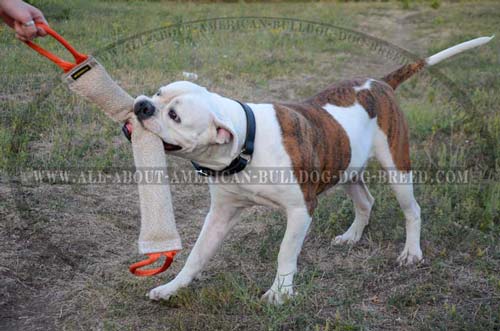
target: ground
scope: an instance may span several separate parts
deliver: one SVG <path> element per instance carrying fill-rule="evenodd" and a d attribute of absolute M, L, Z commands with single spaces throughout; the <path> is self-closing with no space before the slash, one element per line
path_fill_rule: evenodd
<path fill-rule="evenodd" d="M 468 184 L 430 183 L 415 186 L 416 196 L 423 210 L 422 245 L 425 261 L 411 268 L 399 267 L 395 261 L 404 244 L 404 218 L 387 184 L 369 183 L 370 190 L 376 201 L 371 221 L 360 242 L 353 246 L 335 246 L 330 241 L 347 229 L 354 216 L 351 202 L 342 191 L 333 190 L 321 198 L 299 260 L 297 298 L 277 308 L 258 301 L 273 281 L 279 244 L 286 224 L 282 212 L 260 207 L 249 209 L 199 280 L 167 302 L 151 302 L 145 296 L 151 288 L 167 282 L 180 270 L 198 234 L 210 202 L 206 185 L 172 185 L 175 215 L 184 247 L 167 273 L 151 278 L 138 278 L 128 273 L 127 266 L 141 258 L 136 247 L 139 225 L 138 195 L 135 185 L 57 184 L 23 181 L 20 171 L 30 169 L 90 169 L 107 171 L 132 167 L 131 148 L 116 126 L 97 110 L 58 85 L 59 70 L 16 40 L 5 26 L 0 32 L 1 85 L 0 98 L 0 289 L 0 329 L 5 330 L 234 330 L 338 330 L 435 329 L 491 330 L 500 328 L 500 279 L 498 145 L 500 140 L 498 40 L 439 65 L 437 69 L 466 94 L 464 100 L 455 89 L 449 97 L 447 85 L 431 85 L 426 72 L 404 84 L 397 92 L 410 126 L 413 166 L 417 169 L 482 169 L 485 177 Z M 197 4 L 193 3 L 71 1 L 33 1 L 44 10 L 52 26 L 83 52 L 97 52 L 108 71 L 132 94 L 153 93 L 159 85 L 182 78 L 182 71 L 198 73 L 198 83 L 223 94 L 246 101 L 301 100 L 330 83 L 355 76 L 379 77 L 398 66 L 398 61 L 343 40 L 313 34 L 305 35 L 273 29 L 262 31 L 216 31 L 200 37 L 195 29 L 187 35 L 126 49 L 117 44 L 115 56 L 106 56 L 106 46 L 143 31 L 198 19 L 228 16 L 259 16 L 294 17 L 357 30 L 424 56 L 473 37 L 497 34 L 500 29 L 500 4 L 493 2 L 427 2 L 250 4 L 240 3 Z M 171 166 L 189 168 L 188 162 L 169 157 Z M 56 45 L 45 39 L 43 44 L 52 49 Z"/>

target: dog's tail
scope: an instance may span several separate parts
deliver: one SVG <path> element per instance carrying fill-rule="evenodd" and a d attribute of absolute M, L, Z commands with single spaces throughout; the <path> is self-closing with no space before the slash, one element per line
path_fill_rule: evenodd
<path fill-rule="evenodd" d="M 444 50 L 425 59 L 422 59 L 410 64 L 401 67 L 382 78 L 382 80 L 395 89 L 403 82 L 405 81 L 425 67 L 434 65 L 448 58 L 465 51 L 482 45 L 488 43 L 494 36 L 489 37 L 481 37 L 465 42 L 459 44 Z"/>

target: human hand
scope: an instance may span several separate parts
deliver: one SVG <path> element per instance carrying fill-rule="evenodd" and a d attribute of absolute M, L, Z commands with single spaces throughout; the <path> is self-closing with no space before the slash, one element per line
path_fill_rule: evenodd
<path fill-rule="evenodd" d="M 20 0 L 0 0 L 0 16 L 5 22 L 8 25 L 15 30 L 17 38 L 23 41 L 27 41 L 39 36 L 46 36 L 47 34 L 43 29 L 35 26 L 35 23 L 41 23 L 48 24 L 44 17 L 43 13 L 38 9 Z"/>

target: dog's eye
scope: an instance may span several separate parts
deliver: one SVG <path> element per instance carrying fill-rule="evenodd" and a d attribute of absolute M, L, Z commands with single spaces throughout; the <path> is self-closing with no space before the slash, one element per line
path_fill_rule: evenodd
<path fill-rule="evenodd" d="M 173 120 L 178 123 L 180 123 L 180 119 L 175 111 L 176 110 L 170 109 L 168 113 L 169 117 Z"/>
<path fill-rule="evenodd" d="M 159 90 L 156 94 L 156 96 L 160 96 L 161 95 L 161 91 Z"/>

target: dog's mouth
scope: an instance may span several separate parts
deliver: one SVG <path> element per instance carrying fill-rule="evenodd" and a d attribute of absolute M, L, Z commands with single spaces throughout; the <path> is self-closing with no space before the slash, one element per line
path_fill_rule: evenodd
<path fill-rule="evenodd" d="M 167 143 L 164 141 L 163 140 L 163 145 L 164 149 L 166 152 L 175 151 L 182 149 L 182 147 L 178 145 Z"/>

